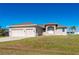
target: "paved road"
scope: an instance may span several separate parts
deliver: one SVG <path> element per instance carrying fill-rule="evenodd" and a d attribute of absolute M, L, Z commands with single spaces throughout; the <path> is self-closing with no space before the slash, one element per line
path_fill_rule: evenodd
<path fill-rule="evenodd" d="M 25 37 L 2 37 L 1 39 L 0 37 L 0 42 L 10 41 L 19 40 L 23 39 Z"/>

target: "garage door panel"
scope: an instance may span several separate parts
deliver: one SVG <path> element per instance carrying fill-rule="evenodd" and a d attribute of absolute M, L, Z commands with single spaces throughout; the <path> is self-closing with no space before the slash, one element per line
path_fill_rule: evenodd
<path fill-rule="evenodd" d="M 25 30 L 12 30 L 12 36 L 25 36 L 24 31 Z"/>
<path fill-rule="evenodd" d="M 32 37 L 36 35 L 35 30 L 31 29 L 30 30 L 26 30 L 26 36 L 28 37 Z"/>

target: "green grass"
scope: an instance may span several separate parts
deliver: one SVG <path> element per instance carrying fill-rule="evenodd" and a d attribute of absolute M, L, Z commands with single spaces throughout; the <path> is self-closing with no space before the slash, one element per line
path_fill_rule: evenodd
<path fill-rule="evenodd" d="M 47 55 L 79 55 L 79 35 L 70 35 L 66 36 L 43 36 L 32 38 L 26 38 L 22 40 L 18 40 L 9 42 L 0 42 L 0 54 L 9 54 L 16 55 L 14 54 L 18 55 L 16 54 L 23 55 L 38 55 L 36 54 L 40 55 L 38 54 Z"/>
<path fill-rule="evenodd" d="M 9 36 L 0 36 L 0 38 L 7 37 Z"/>

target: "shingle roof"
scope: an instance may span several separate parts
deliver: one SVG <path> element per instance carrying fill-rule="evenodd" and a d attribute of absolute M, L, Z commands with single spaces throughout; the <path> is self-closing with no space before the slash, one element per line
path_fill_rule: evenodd
<path fill-rule="evenodd" d="M 9 26 L 12 27 L 17 27 L 28 26 L 37 26 L 37 25 L 38 24 L 33 24 L 30 22 L 26 22 L 28 23 L 17 24 Z M 57 25 L 58 29 L 59 27 L 64 28 L 68 28 L 65 26 L 63 26 L 56 23 L 50 23 L 46 24 L 39 24 L 38 26 L 43 27 L 41 28 L 45 28 L 46 25 L 52 24 Z"/>
<path fill-rule="evenodd" d="M 15 24 L 8 27 L 19 27 L 30 26 L 36 26 L 38 24 L 27 23 L 24 23 L 20 24 Z"/>

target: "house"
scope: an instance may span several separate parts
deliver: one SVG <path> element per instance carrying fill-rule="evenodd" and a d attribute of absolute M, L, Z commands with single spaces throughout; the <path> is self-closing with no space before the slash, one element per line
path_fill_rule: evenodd
<path fill-rule="evenodd" d="M 45 24 L 41 25 L 29 23 L 23 23 L 25 24 L 21 24 L 13 25 L 9 26 L 9 36 L 14 37 L 32 37 L 44 35 L 67 35 L 67 27 L 65 26 L 61 26 L 57 24 L 53 23 Z"/>
<path fill-rule="evenodd" d="M 43 35 L 67 35 L 67 27 L 66 26 L 62 26 L 58 24 L 52 23 L 48 23 L 50 24 L 45 24 L 44 26 L 45 32 L 44 30 Z"/>

